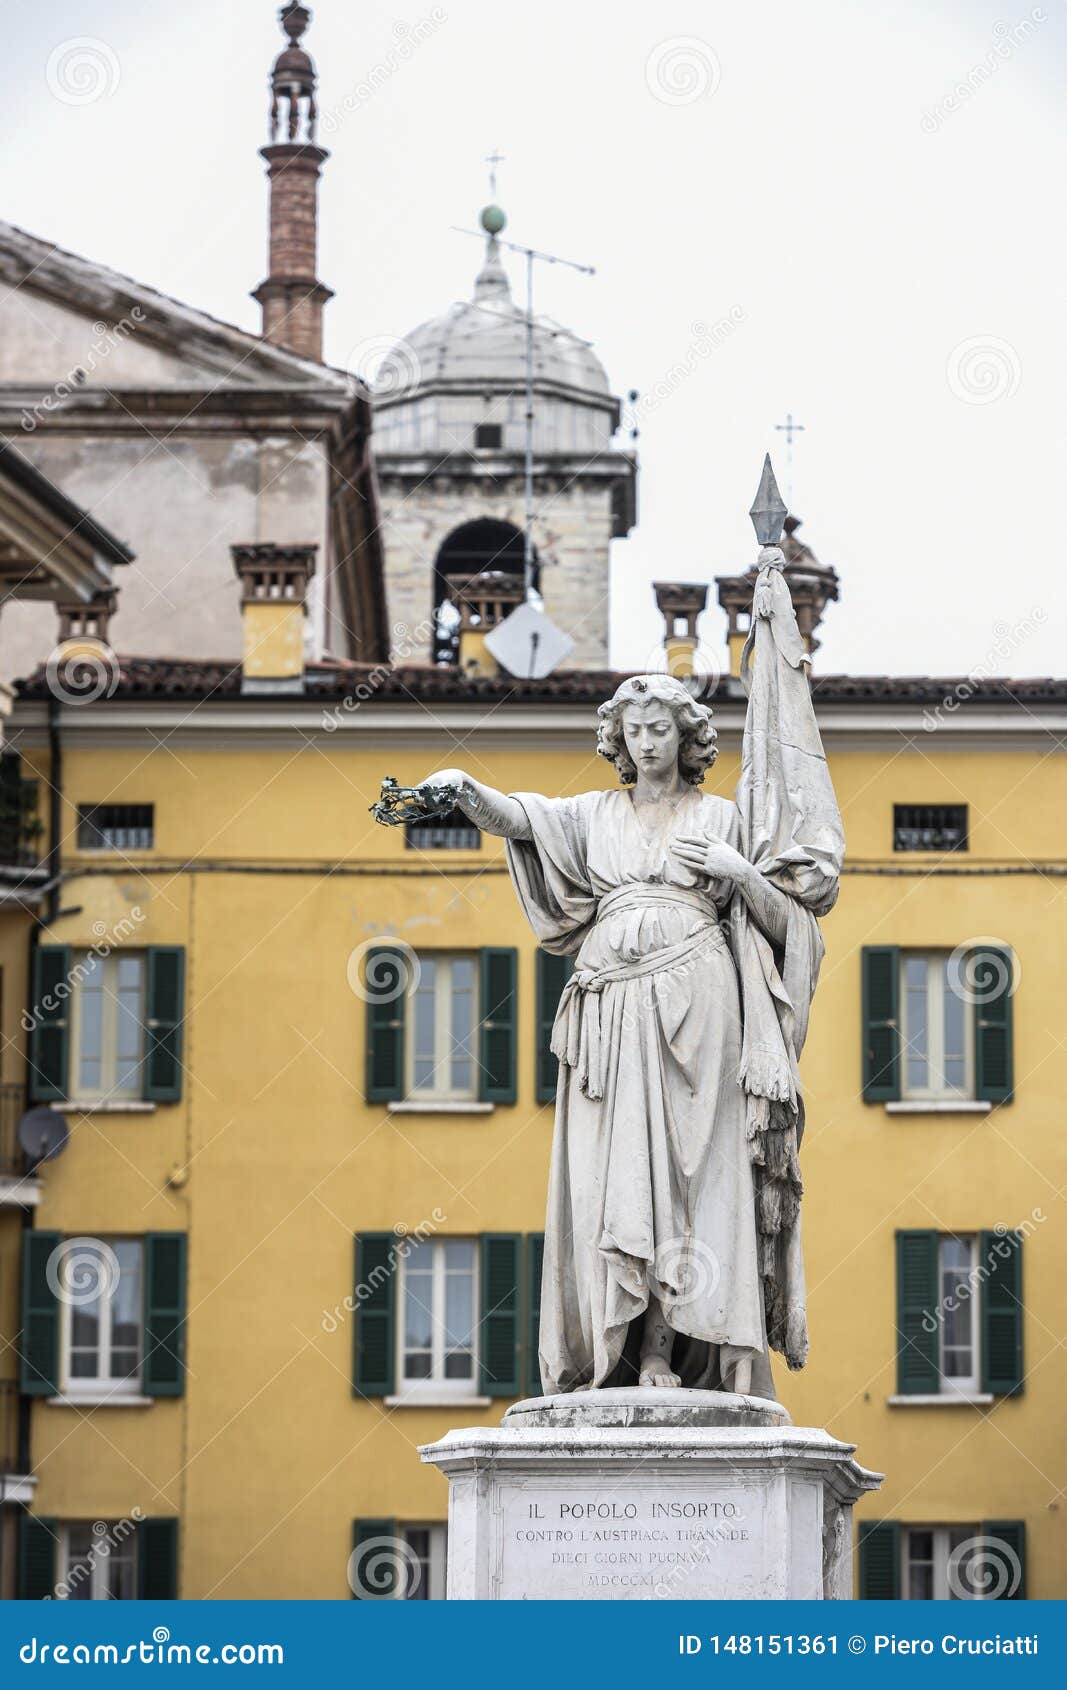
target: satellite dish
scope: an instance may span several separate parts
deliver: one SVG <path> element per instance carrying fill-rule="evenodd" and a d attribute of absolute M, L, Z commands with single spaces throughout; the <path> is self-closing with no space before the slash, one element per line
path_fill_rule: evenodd
<path fill-rule="evenodd" d="M 21 1117 L 17 1130 L 18 1142 L 30 1164 L 34 1166 L 42 1162 L 53 1159 L 60 1154 L 67 1144 L 69 1133 L 66 1118 L 46 1105 L 32 1108 Z"/>
<path fill-rule="evenodd" d="M 485 640 L 486 649 L 501 667 L 514 677 L 537 679 L 547 677 L 573 649 L 574 641 L 553 623 L 546 613 L 528 602 L 517 608 L 487 634 Z"/>

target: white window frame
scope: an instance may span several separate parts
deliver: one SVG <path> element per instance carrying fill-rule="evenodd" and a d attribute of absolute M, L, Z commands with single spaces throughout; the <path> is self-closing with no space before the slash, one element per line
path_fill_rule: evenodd
<path fill-rule="evenodd" d="M 91 1544 L 88 1575 L 89 1593 L 88 1600 L 113 1600 L 109 1586 L 109 1575 L 112 1565 L 120 1556 L 130 1561 L 133 1590 L 129 1599 L 137 1600 L 137 1527 L 130 1521 L 113 1522 L 65 1521 L 57 1523 L 56 1570 L 57 1576 L 55 1594 L 57 1600 L 80 1600 L 71 1590 L 71 1578 L 76 1569 L 71 1564 L 71 1534 L 74 1529 L 89 1529 Z M 106 1523 L 106 1530 L 100 1533 L 94 1532 L 94 1527 Z M 80 1574 L 74 1583 L 80 1588 L 86 1580 Z M 115 1537 L 125 1525 L 131 1528 L 120 1537 Z"/>
<path fill-rule="evenodd" d="M 430 1085 L 415 1086 L 418 1004 L 424 972 L 409 1000 L 405 1023 L 405 1047 L 404 1056 L 405 1100 L 409 1102 L 478 1102 L 480 1095 L 478 1048 L 480 1017 L 480 955 L 477 951 L 419 952 L 418 959 L 421 971 L 433 964 L 434 1050 L 435 1071 Z M 454 1087 L 451 1082 L 451 1060 L 455 1050 L 452 1031 L 454 996 L 452 982 L 453 966 L 458 961 L 469 963 L 472 969 L 470 1054 L 471 1084 L 465 1087 Z"/>
<path fill-rule="evenodd" d="M 407 1378 L 405 1365 L 407 1348 L 406 1337 L 407 1280 L 413 1250 L 400 1263 L 396 1344 L 396 1375 L 399 1392 L 404 1400 L 419 1397 L 442 1400 L 479 1395 L 480 1347 L 481 1269 L 479 1239 L 447 1236 L 419 1242 L 417 1251 L 430 1253 L 433 1265 L 431 1323 L 431 1371 L 427 1378 Z M 445 1360 L 447 1331 L 445 1319 L 447 1273 L 445 1246 L 459 1243 L 471 1245 L 472 1253 L 471 1293 L 472 1299 L 472 1372 L 468 1379 L 445 1377 Z"/>
<path fill-rule="evenodd" d="M 974 1017 L 970 1004 L 962 1002 L 964 1080 L 962 1087 L 949 1086 L 945 1081 L 944 1019 L 945 997 L 947 991 L 946 966 L 950 952 L 901 951 L 900 961 L 901 1098 L 906 1101 L 974 1101 L 976 1093 Z M 915 1086 L 908 1083 L 909 1046 L 912 1035 L 909 1026 L 909 990 L 907 982 L 908 963 L 924 962 L 926 966 L 926 1036 L 927 1085 Z"/>
<path fill-rule="evenodd" d="M 143 1099 L 147 977 L 147 954 L 142 950 L 118 948 L 99 958 L 85 951 L 74 955 L 72 972 L 74 984 L 71 1005 L 68 1089 L 71 1098 L 88 1101 L 129 1101 Z M 135 960 L 141 965 L 138 995 L 140 1035 L 139 1049 L 131 1078 L 120 1081 L 118 1077 L 118 1036 L 120 1005 L 118 979 L 120 962 Z M 101 1057 L 100 1083 L 95 1086 L 84 1084 L 81 1076 L 83 1039 L 85 1035 L 86 982 L 84 970 L 91 965 L 102 969 L 102 1018 L 100 1039 Z"/>
<path fill-rule="evenodd" d="M 144 1294 L 145 1254 L 143 1237 L 103 1238 L 97 1241 L 112 1248 L 119 1244 L 133 1244 L 139 1247 L 140 1304 L 138 1314 L 138 1364 L 134 1373 L 114 1378 L 110 1376 L 113 1325 L 111 1296 L 104 1298 L 99 1314 L 97 1373 L 92 1376 L 72 1376 L 73 1317 L 76 1312 L 76 1304 L 67 1298 L 60 1296 L 61 1324 L 61 1388 L 63 1396 L 73 1399 L 83 1396 L 97 1401 L 103 1396 L 141 1396 L 144 1362 Z M 76 1253 L 83 1240 L 67 1238 L 62 1243 L 63 1254 Z M 65 1264 L 61 1264 L 60 1273 L 65 1272 Z"/>
<path fill-rule="evenodd" d="M 976 1592 L 954 1595 L 949 1583 L 949 1566 L 954 1547 L 952 1542 L 953 1536 L 964 1542 L 981 1535 L 978 1525 L 959 1524 L 948 1526 L 917 1523 L 903 1528 L 901 1532 L 901 1595 L 904 1600 L 920 1600 L 924 1598 L 911 1598 L 909 1590 L 909 1574 L 911 1566 L 911 1533 L 929 1533 L 933 1536 L 932 1583 L 932 1600 L 983 1600 L 981 1593 Z"/>
<path fill-rule="evenodd" d="M 978 1277 L 978 1239 L 976 1235 L 960 1234 L 939 1234 L 937 1249 L 937 1305 L 941 1317 L 938 1321 L 938 1351 L 939 1395 L 973 1397 L 981 1392 L 981 1303 L 982 1291 Z M 948 1375 L 945 1370 L 947 1322 L 945 1318 L 946 1296 L 954 1296 L 958 1312 L 964 1312 L 970 1319 L 971 1371 L 966 1375 Z M 943 1266 L 943 1255 L 947 1245 L 964 1245 L 969 1251 L 969 1268 L 962 1270 Z M 946 1279 L 950 1276 L 963 1289 L 961 1295 L 946 1285 Z"/>
<path fill-rule="evenodd" d="M 446 1596 L 447 1548 L 447 1524 L 443 1522 L 403 1522 L 397 1529 L 401 1538 L 416 1554 L 428 1586 L 427 1600 L 444 1600 Z M 416 1532 L 426 1532 L 428 1536 L 428 1558 L 423 1558 L 416 1549 L 411 1539 Z"/>

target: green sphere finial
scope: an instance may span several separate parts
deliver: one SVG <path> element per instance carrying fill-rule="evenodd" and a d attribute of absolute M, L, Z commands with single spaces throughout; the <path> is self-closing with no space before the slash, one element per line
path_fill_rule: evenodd
<path fill-rule="evenodd" d="M 494 204 L 489 204 L 483 209 L 480 215 L 481 226 L 487 233 L 493 236 L 499 235 L 507 225 L 506 215 L 500 207 Z"/>

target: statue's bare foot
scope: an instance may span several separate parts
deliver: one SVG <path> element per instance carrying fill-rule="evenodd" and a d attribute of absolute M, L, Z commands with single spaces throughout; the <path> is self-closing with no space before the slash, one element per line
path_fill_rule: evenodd
<path fill-rule="evenodd" d="M 640 1387 L 665 1388 L 680 1387 L 681 1383 L 680 1377 L 671 1371 L 662 1354 L 651 1354 L 640 1358 L 639 1383 Z"/>

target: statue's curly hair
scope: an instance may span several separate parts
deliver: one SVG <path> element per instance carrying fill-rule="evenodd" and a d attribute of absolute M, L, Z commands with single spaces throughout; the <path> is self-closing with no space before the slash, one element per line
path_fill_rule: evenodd
<path fill-rule="evenodd" d="M 680 734 L 679 772 L 689 784 L 699 785 L 717 756 L 716 731 L 712 724 L 712 710 L 695 699 L 682 682 L 666 674 L 652 674 L 630 678 L 621 684 L 612 698 L 598 708 L 597 753 L 614 765 L 624 786 L 634 784 L 638 773 L 626 747 L 622 723 L 623 709 L 629 703 L 658 699 L 670 708 L 676 719 Z"/>

